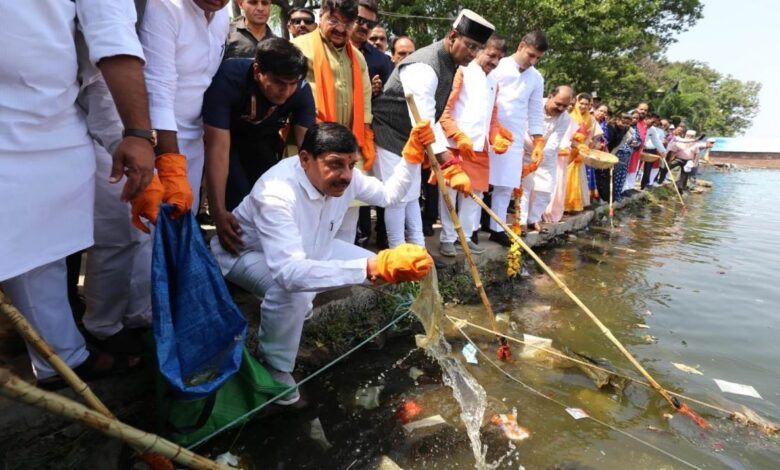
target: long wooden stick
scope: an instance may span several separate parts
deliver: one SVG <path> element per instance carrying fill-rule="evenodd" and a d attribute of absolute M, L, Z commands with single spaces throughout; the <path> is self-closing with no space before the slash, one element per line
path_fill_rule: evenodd
<path fill-rule="evenodd" d="M 0 369 L 0 394 L 5 396 L 45 410 L 74 421 L 78 421 L 111 437 L 119 439 L 127 443 L 131 446 L 149 452 L 158 453 L 182 465 L 198 470 L 228 470 L 232 467 L 218 463 L 194 453 L 174 443 L 155 435 L 130 426 L 58 394 L 45 391 L 31 385 L 14 375 L 6 369 Z"/>
<path fill-rule="evenodd" d="M 677 185 L 677 181 L 668 163 L 664 157 L 660 157 L 667 170 L 672 180 L 675 191 L 683 207 L 683 208 L 687 208 Z"/>
<path fill-rule="evenodd" d="M 568 287 L 555 273 L 520 237 L 513 233 L 501 218 L 496 215 L 488 206 L 472 193 L 471 197 L 520 245 L 543 269 L 552 279 L 567 295 L 576 304 L 583 310 L 607 337 L 626 357 L 648 381 L 655 390 L 676 409 L 680 408 L 681 404 L 677 399 L 671 396 L 667 390 L 663 388 L 631 354 L 604 324 L 599 319 Z"/>
<path fill-rule="evenodd" d="M 2 292 L 0 292 L 0 310 L 12 323 L 21 336 L 40 353 L 69 386 L 84 399 L 91 408 L 110 418 L 114 417 L 110 411 L 94 393 L 88 385 L 80 379 L 76 373 L 58 356 L 48 343 L 44 340 L 27 320 L 8 300 Z"/>
<path fill-rule="evenodd" d="M 613 198 L 614 191 L 613 190 L 613 181 L 614 183 L 613 175 L 614 167 L 610 167 L 610 182 L 609 189 L 610 187 L 609 202 L 609 216 L 611 219 L 614 215 Z"/>
<path fill-rule="evenodd" d="M 432 149 L 431 145 L 427 145 L 425 150 L 432 169 L 435 175 L 439 189 L 444 200 L 468 262 L 473 279 L 492 326 L 494 330 L 499 331 L 496 319 L 490 302 L 485 291 L 480 275 L 468 244 L 468 239 L 465 235 L 454 205 L 451 199 L 439 164 Z M 409 108 L 415 123 L 419 123 L 421 118 L 412 93 L 405 96 Z M 501 346 L 508 349 L 508 343 L 505 338 L 497 337 Z"/>

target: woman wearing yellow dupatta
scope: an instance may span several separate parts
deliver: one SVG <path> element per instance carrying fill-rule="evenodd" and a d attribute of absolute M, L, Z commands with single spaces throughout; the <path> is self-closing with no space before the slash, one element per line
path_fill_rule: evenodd
<path fill-rule="evenodd" d="M 572 145 L 570 161 L 567 168 L 565 206 L 566 212 L 579 212 L 590 204 L 590 198 L 586 170 L 582 160 L 582 155 L 588 153 L 594 137 L 601 128 L 591 116 L 590 111 L 592 96 L 584 92 L 576 96 L 576 103 L 570 115 L 574 125 L 578 127 L 572 138 Z"/>

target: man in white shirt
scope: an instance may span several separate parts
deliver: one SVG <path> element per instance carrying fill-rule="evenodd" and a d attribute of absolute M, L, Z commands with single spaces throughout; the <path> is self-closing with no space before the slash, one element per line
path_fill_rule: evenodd
<path fill-rule="evenodd" d="M 665 133 L 663 129 L 659 127 L 660 119 L 660 115 L 656 113 L 649 113 L 648 126 L 645 142 L 644 152 L 658 155 L 662 158 L 666 158 L 667 151 L 664 145 Z M 643 175 L 641 181 L 641 189 L 654 186 L 661 164 L 660 159 L 653 162 L 644 162 Z"/>
<path fill-rule="evenodd" d="M 548 48 L 547 37 L 541 32 L 535 31 L 529 33 L 523 38 L 514 54 L 501 60 L 492 75 L 499 87 L 498 96 L 498 119 L 514 136 L 523 136 L 528 132 L 532 137 L 532 159 L 537 162 L 543 159 L 544 111 L 543 106 L 544 79 L 535 67 Z M 491 209 L 501 217 L 505 217 L 513 190 L 521 185 L 524 140 L 518 138 L 503 156 L 491 151 L 490 156 L 490 183 L 493 187 Z M 490 221 L 491 233 L 489 239 L 507 247 L 511 244 L 507 235 L 495 221 Z"/>
<path fill-rule="evenodd" d="M 463 9 L 459 14 L 446 38 L 414 52 L 397 65 L 386 84 L 383 93 L 373 100 L 376 159 L 373 171 L 381 179 L 386 181 L 393 173 L 396 166 L 402 162 L 400 153 L 413 122 L 405 100 L 405 94 L 413 94 L 421 119 L 430 119 L 434 124 L 436 139 L 432 147 L 437 159 L 442 165 L 443 175 L 452 188 L 465 192 L 471 192 L 470 182 L 457 160 L 453 159 L 447 149 L 447 139 L 438 122 L 449 97 L 457 67 L 471 62 L 494 31 L 494 26 L 473 11 Z M 416 184 L 399 203 L 385 209 L 385 220 L 389 246 L 393 247 L 405 242 L 424 245 L 421 213 L 419 203 L 420 187 Z"/>
<path fill-rule="evenodd" d="M 522 183 L 523 193 L 521 201 L 521 224 L 527 225 L 529 231 L 542 231 L 540 223 L 545 210 L 550 202 L 556 186 L 558 167 L 558 155 L 561 148 L 568 148 L 573 131 L 570 115 L 566 112 L 569 104 L 574 95 L 571 87 L 564 85 L 555 88 L 544 102 L 544 156 L 536 171 L 530 173 L 524 178 Z M 526 164 L 530 164 L 533 147 L 533 142 L 530 134 L 526 132 L 524 146 L 524 158 Z"/>
<path fill-rule="evenodd" d="M 224 250 L 216 238 L 212 239 L 211 247 L 226 278 L 254 294 L 263 296 L 257 353 L 277 380 L 294 387 L 293 371 L 304 320 L 310 311 L 316 293 L 380 278 L 391 283 L 420 279 L 430 268 L 433 262 L 424 247 L 406 244 L 375 254 L 335 237 L 352 199 L 358 199 L 379 207 L 394 204 L 416 183 L 414 176 L 424 157 L 424 146 L 434 142 L 434 135 L 427 120 L 414 127 L 402 153 L 404 159 L 385 183 L 355 170 L 358 147 L 356 137 L 345 126 L 330 122 L 315 125 L 308 129 L 298 156 L 284 159 L 269 170 L 258 180 L 251 192 L 233 212 L 241 228 L 245 249 L 236 258 Z M 292 404 L 300 398 L 296 390 L 282 400 L 280 404 Z"/>
<path fill-rule="evenodd" d="M 195 201 L 199 201 L 204 162 L 203 128 L 201 114 L 204 93 L 209 86 L 221 62 L 229 29 L 229 15 L 225 7 L 229 0 L 148 0 L 145 13 L 139 34 L 146 58 L 145 76 L 149 95 L 150 117 L 158 135 L 157 155 L 178 159 L 186 158 L 186 172 Z M 191 209 L 196 212 L 199 208 L 197 203 Z"/>
<path fill-rule="evenodd" d="M 77 108 L 76 99 L 79 89 L 75 30 L 80 27 L 89 51 L 89 62 L 98 67 L 110 91 L 116 98 L 115 105 L 127 131 L 138 131 L 119 140 L 108 179 L 115 184 L 128 175 L 120 197 L 125 201 L 141 198 L 154 176 L 153 142 L 137 134 L 152 135 L 142 71 L 144 57 L 134 29 L 136 14 L 131 1 L 76 0 L 68 2 L 10 2 L 4 5 L 0 21 L 0 43 L 6 48 L 0 59 L 0 157 L 0 219 L 3 223 L 0 239 L 0 279 L 3 291 L 62 359 L 85 379 L 94 378 L 120 366 L 116 358 L 99 352 L 89 353 L 72 317 L 67 298 L 65 256 L 90 246 L 93 242 L 93 212 L 95 188 L 95 154 L 82 111 Z M 41 386 L 64 386 L 46 360 L 29 348 L 34 372 Z M 152 211 L 147 208 L 137 213 L 152 219 Z"/>

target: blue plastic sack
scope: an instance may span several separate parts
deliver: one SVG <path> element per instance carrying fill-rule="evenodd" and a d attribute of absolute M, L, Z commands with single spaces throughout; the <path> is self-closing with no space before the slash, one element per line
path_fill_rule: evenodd
<path fill-rule="evenodd" d="M 191 212 L 175 220 L 169 218 L 174 206 L 165 204 L 161 207 L 154 236 L 152 267 L 152 289 L 153 329 L 160 372 L 167 380 L 172 390 L 184 399 L 195 399 L 207 396 L 216 390 L 238 370 L 241 364 L 243 344 L 246 336 L 247 322 L 228 292 L 218 265 L 206 245 L 196 221 Z"/>

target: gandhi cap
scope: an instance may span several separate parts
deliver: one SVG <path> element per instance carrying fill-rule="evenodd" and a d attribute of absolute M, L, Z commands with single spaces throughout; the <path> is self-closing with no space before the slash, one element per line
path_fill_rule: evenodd
<path fill-rule="evenodd" d="M 476 13 L 468 9 L 461 10 L 453 24 L 453 28 L 460 34 L 484 45 L 494 32 L 495 28 L 492 24 Z"/>

